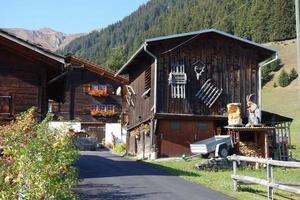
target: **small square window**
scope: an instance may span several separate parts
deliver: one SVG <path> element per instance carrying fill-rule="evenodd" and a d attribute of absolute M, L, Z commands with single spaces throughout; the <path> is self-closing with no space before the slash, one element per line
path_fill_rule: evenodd
<path fill-rule="evenodd" d="M 172 121 L 170 125 L 171 127 L 171 129 L 179 129 L 180 127 L 180 122 L 176 121 Z"/>
<path fill-rule="evenodd" d="M 199 123 L 198 124 L 198 128 L 199 130 L 207 132 L 208 130 L 208 124 L 206 123 L 201 122 Z"/>

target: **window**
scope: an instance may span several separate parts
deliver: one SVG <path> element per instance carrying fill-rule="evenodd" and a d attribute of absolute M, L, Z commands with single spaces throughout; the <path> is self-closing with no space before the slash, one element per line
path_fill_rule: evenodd
<path fill-rule="evenodd" d="M 199 122 L 201 123 L 198 123 L 198 129 L 201 131 L 207 132 L 208 130 L 208 124 L 203 122 Z"/>
<path fill-rule="evenodd" d="M 180 122 L 178 121 L 171 121 L 170 125 L 171 129 L 175 130 L 180 129 Z"/>
<path fill-rule="evenodd" d="M 13 115 L 13 107 L 12 96 L 0 96 L 0 114 L 3 115 Z"/>

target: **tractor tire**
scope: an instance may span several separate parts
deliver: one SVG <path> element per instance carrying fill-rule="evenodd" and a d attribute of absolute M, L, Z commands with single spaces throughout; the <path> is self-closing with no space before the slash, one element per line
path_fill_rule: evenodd
<path fill-rule="evenodd" d="M 222 158 L 225 158 L 229 155 L 229 151 L 226 145 L 222 145 L 219 147 L 218 156 Z"/>

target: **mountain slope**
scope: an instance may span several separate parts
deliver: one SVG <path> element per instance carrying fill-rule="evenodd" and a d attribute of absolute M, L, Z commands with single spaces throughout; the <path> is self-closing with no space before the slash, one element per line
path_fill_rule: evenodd
<path fill-rule="evenodd" d="M 292 144 L 297 145 L 297 150 L 294 150 L 294 156 L 298 159 L 300 159 L 300 135 L 299 131 L 300 129 L 300 109 L 299 86 L 299 77 L 293 81 L 289 86 L 283 88 L 279 86 L 275 88 L 273 87 L 273 83 L 278 81 L 278 77 L 282 69 L 288 72 L 293 68 L 297 68 L 296 44 L 295 40 L 285 40 L 287 41 L 274 42 L 266 44 L 278 50 L 279 57 L 283 66 L 279 71 L 274 74 L 273 79 L 264 86 L 262 91 L 263 109 L 269 111 L 274 112 L 280 114 L 284 116 L 292 117 L 294 120 L 291 127 L 292 140 Z"/>
<path fill-rule="evenodd" d="M 141 45 L 145 38 L 192 31 L 209 28 L 213 28 L 225 31 L 258 42 L 274 41 L 287 39 L 295 37 L 294 0 L 270 0 L 266 1 L 256 0 L 224 0 L 220 1 L 202 0 L 150 0 L 147 4 L 143 5 L 136 11 L 121 21 L 111 25 L 99 31 L 95 31 L 85 36 L 79 38 L 73 41 L 63 49 L 62 54 L 71 53 L 102 65 L 105 63 L 109 56 L 110 49 L 116 47 L 120 47 L 124 49 L 124 53 L 127 58 Z"/>
<path fill-rule="evenodd" d="M 83 35 L 84 34 L 78 33 L 80 34 L 63 34 L 65 33 L 55 31 L 49 28 L 44 28 L 37 30 L 30 30 L 18 28 L 6 28 L 2 30 L 4 30 L 18 37 L 23 39 L 40 45 L 44 48 L 48 49 L 52 51 L 55 51 L 64 47 L 68 44 L 73 40 Z"/>

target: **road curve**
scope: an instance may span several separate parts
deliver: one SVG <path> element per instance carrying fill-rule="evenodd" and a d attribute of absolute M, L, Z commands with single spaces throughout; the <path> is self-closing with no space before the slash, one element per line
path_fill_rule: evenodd
<path fill-rule="evenodd" d="M 161 170 L 140 162 L 130 161 L 118 156 L 113 155 L 108 152 L 81 152 L 81 156 L 77 164 L 80 171 L 80 183 L 74 190 L 82 200 L 88 199 L 119 200 L 134 200 L 138 199 L 157 200 L 228 200 L 233 198 L 199 185 L 192 183 L 186 181 Z"/>

